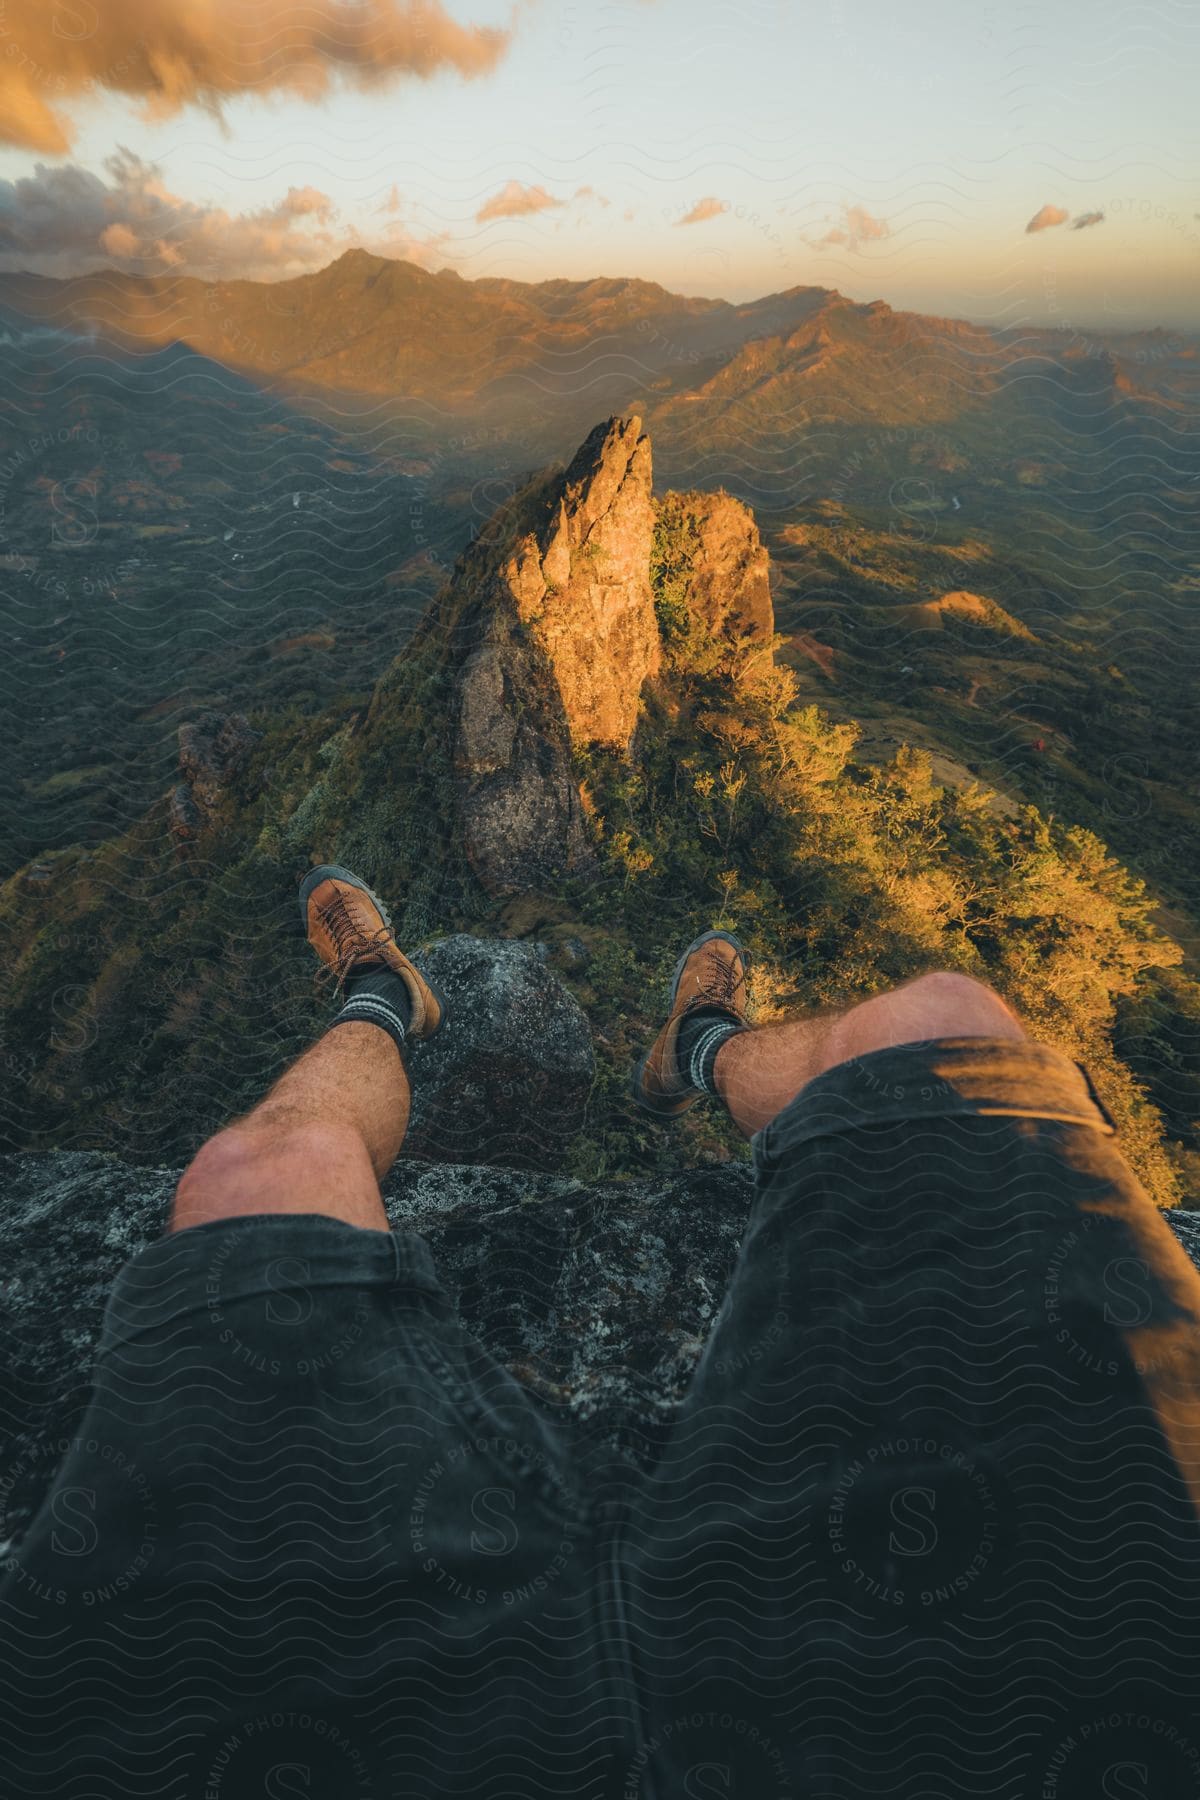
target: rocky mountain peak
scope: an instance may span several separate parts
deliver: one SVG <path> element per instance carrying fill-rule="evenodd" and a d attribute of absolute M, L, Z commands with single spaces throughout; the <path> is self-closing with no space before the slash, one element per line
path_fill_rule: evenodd
<path fill-rule="evenodd" d="M 613 418 L 595 428 L 578 450 L 548 501 L 546 523 L 522 536 L 503 572 L 519 616 L 544 654 L 558 684 L 567 731 L 574 747 L 624 748 L 633 733 L 643 683 L 661 667 L 661 645 L 648 573 L 654 526 L 651 447 L 637 417 Z"/>
<path fill-rule="evenodd" d="M 650 571 L 656 526 L 663 523 L 687 544 L 686 608 L 703 632 L 716 637 L 770 641 L 773 630 L 768 557 L 749 509 L 727 494 L 652 495 L 652 449 L 637 417 L 611 418 L 593 429 L 563 472 L 540 479 L 514 501 L 490 538 L 495 547 L 481 564 L 476 551 L 461 564 L 454 583 L 470 589 L 465 607 L 451 606 L 457 641 L 473 645 L 458 677 L 456 761 L 462 838 L 469 862 L 487 890 L 497 893 L 530 891 L 564 873 L 586 870 L 590 857 L 572 758 L 581 749 L 625 753 L 634 735 L 645 684 L 662 673 L 665 655 Z"/>
<path fill-rule="evenodd" d="M 484 886 L 495 893 L 528 890 L 559 874 L 587 866 L 588 854 L 572 752 L 594 746 L 624 750 L 635 728 L 643 683 L 661 667 L 662 649 L 648 572 L 655 517 L 650 446 L 638 418 L 612 418 L 593 430 L 563 472 L 534 482 L 499 523 L 490 565 L 468 557 L 455 579 L 471 588 L 458 630 L 473 646 L 458 678 L 455 762 L 460 784 L 460 820 L 465 854 Z"/>

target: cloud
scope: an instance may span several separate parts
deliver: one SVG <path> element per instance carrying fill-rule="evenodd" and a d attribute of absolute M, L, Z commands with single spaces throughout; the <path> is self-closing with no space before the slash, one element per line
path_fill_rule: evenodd
<path fill-rule="evenodd" d="M 593 200 L 602 207 L 606 208 L 611 205 L 610 199 L 598 191 L 590 183 L 578 187 L 573 197 L 577 199 L 588 199 Z"/>
<path fill-rule="evenodd" d="M 493 219 L 523 216 L 562 206 L 566 202 L 553 196 L 540 186 L 524 186 L 515 180 L 509 180 L 502 189 L 480 207 L 475 216 L 477 222 L 483 223 Z"/>
<path fill-rule="evenodd" d="M 812 244 L 814 248 L 842 246 L 856 253 L 864 243 L 890 237 L 890 226 L 887 221 L 877 218 L 861 205 L 843 206 L 843 226 L 833 228 Z"/>
<path fill-rule="evenodd" d="M 1079 215 L 1072 221 L 1071 230 L 1077 231 L 1097 225 L 1105 221 L 1105 213 L 1101 210 L 1094 210 Z"/>
<path fill-rule="evenodd" d="M 324 222 L 328 221 L 336 210 L 329 196 L 312 186 L 300 188 L 290 187 L 284 200 L 280 202 L 277 209 L 282 216 L 295 217 L 316 216 Z"/>
<path fill-rule="evenodd" d="M 702 197 L 683 217 L 675 221 L 677 226 L 687 226 L 700 223 L 728 211 L 728 204 L 713 196 Z"/>
<path fill-rule="evenodd" d="M 1069 216 L 1068 210 L 1046 202 L 1030 220 L 1025 228 L 1026 234 L 1033 234 L 1063 224 Z"/>
<path fill-rule="evenodd" d="M 152 275 L 181 272 L 208 278 L 238 276 L 269 280 L 321 268 L 359 239 L 343 226 L 331 197 L 313 186 L 293 187 L 275 204 L 240 214 L 183 199 L 167 188 L 160 168 L 123 149 L 104 163 L 107 180 L 75 165 L 51 167 L 39 163 L 33 175 L 0 183 L 0 269 L 31 268 L 46 274 L 75 274 L 101 266 L 116 266 L 129 273 Z M 394 225 L 383 243 L 364 247 L 422 262 L 435 247 L 404 239 Z"/>
<path fill-rule="evenodd" d="M 139 254 L 139 239 L 131 227 L 122 222 L 114 222 L 100 234 L 99 241 L 101 248 L 115 260 L 130 258 Z"/>
<path fill-rule="evenodd" d="M 74 135 L 73 106 L 107 90 L 141 102 L 151 117 L 166 117 L 193 103 L 219 113 L 223 101 L 235 95 L 287 95 L 314 103 L 342 84 L 369 91 L 405 76 L 427 78 L 448 69 L 467 79 L 488 73 L 508 51 L 512 30 L 459 24 L 437 0 L 314 0 L 301 7 L 288 0 L 207 0 L 203 7 L 190 0 L 69 0 L 69 4 L 50 5 L 44 0 L 8 0 L 0 21 L 0 141 L 59 155 L 69 150 Z"/>

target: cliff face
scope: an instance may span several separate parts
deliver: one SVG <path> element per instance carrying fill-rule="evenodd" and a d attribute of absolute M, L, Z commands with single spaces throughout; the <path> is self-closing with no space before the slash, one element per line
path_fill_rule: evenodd
<path fill-rule="evenodd" d="M 460 569 L 455 584 L 472 588 L 465 605 L 446 597 L 459 642 L 470 646 L 456 689 L 455 768 L 460 778 L 461 837 L 471 867 L 489 893 L 532 892 L 562 874 L 585 872 L 590 862 L 572 761 L 579 750 L 626 751 L 634 734 L 646 685 L 663 671 L 664 649 L 650 572 L 657 525 L 687 517 L 690 559 L 682 605 L 713 638 L 770 640 L 773 629 L 768 555 L 749 509 L 727 495 L 690 494 L 653 500 L 651 445 L 635 416 L 598 424 L 563 473 L 534 486 L 497 525 L 494 563 L 482 578 L 475 568 Z"/>
<path fill-rule="evenodd" d="M 508 604 L 509 594 L 503 590 L 477 622 L 480 640 L 469 653 L 457 685 L 457 729 L 453 762 L 459 778 L 458 807 L 462 847 L 474 873 L 488 893 L 503 894 L 546 886 L 557 877 L 585 866 L 588 856 L 578 790 L 571 773 L 571 741 L 558 692 Z"/>
<path fill-rule="evenodd" d="M 463 620 L 463 634 L 474 643 L 458 684 L 455 765 L 459 775 L 462 843 L 480 883 L 492 893 L 527 891 L 589 863 L 578 790 L 571 769 L 573 751 L 598 746 L 623 750 L 633 733 L 645 681 L 661 668 L 662 651 L 648 574 L 654 519 L 650 446 L 637 418 L 609 421 L 592 432 L 562 476 L 550 479 L 525 508 L 534 521 L 497 552 L 496 565 Z"/>
<path fill-rule="evenodd" d="M 567 728 L 574 747 L 624 748 L 633 734 L 643 683 L 661 669 L 661 645 L 649 579 L 649 562 L 654 523 L 650 442 L 636 417 L 599 425 L 583 443 L 548 501 L 546 524 L 522 537 L 504 571 L 520 619 L 545 656 L 560 691 Z"/>

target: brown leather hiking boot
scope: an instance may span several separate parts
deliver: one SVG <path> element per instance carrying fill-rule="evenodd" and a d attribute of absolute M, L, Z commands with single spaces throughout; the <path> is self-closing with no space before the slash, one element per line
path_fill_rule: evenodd
<path fill-rule="evenodd" d="M 746 1023 L 747 978 L 751 957 L 734 935 L 723 931 L 709 931 L 696 938 L 683 954 L 676 967 L 671 989 L 668 1020 L 633 1074 L 633 1096 L 645 1108 L 661 1118 L 676 1118 L 696 1104 L 703 1094 L 676 1071 L 676 1048 L 683 1020 L 700 1009 L 716 1009 L 742 1024 Z"/>
<path fill-rule="evenodd" d="M 444 1002 L 434 987 L 396 946 L 386 908 L 361 879 L 339 865 L 322 865 L 311 870 L 300 885 L 299 903 L 308 940 L 341 989 L 350 975 L 387 966 L 403 979 L 413 1010 L 406 1036 L 414 1040 L 429 1038 L 438 1030 L 444 1015 Z"/>

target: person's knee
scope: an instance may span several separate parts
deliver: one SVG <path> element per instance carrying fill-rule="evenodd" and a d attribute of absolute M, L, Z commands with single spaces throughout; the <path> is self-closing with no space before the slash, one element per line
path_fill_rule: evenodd
<path fill-rule="evenodd" d="M 998 994 L 984 983 L 968 975 L 948 970 L 923 975 L 888 993 L 872 997 L 841 1016 L 830 1031 L 822 1066 L 827 1067 L 876 1050 L 946 1038 L 979 1037 L 1019 1040 L 1026 1035 L 1020 1021 Z"/>
<path fill-rule="evenodd" d="M 261 1118 L 252 1129 L 237 1124 L 220 1132 L 201 1147 L 177 1185 L 171 1224 L 173 1230 L 257 1211 L 293 1210 L 280 1202 L 290 1188 L 299 1196 L 312 1186 L 333 1194 L 348 1176 L 355 1187 L 362 1176 L 374 1187 L 374 1178 L 360 1139 L 351 1131 L 330 1123 L 281 1119 L 274 1122 Z M 294 1210 L 325 1210 L 318 1206 L 297 1206 Z M 339 1215 L 342 1209 L 334 1204 L 328 1209 Z"/>
<path fill-rule="evenodd" d="M 234 1126 L 220 1131 L 202 1145 L 185 1171 L 179 1183 L 179 1191 L 187 1190 L 192 1193 L 217 1192 L 238 1186 L 243 1178 L 252 1170 L 264 1147 L 261 1138 L 252 1136 Z"/>
<path fill-rule="evenodd" d="M 904 1003 L 904 1011 L 920 1023 L 921 1029 L 914 1034 L 919 1039 L 965 1036 L 1021 1038 L 1026 1034 L 1017 1016 L 997 992 L 985 983 L 969 975 L 954 971 L 935 971 L 917 978 L 898 991 L 896 998 Z"/>

